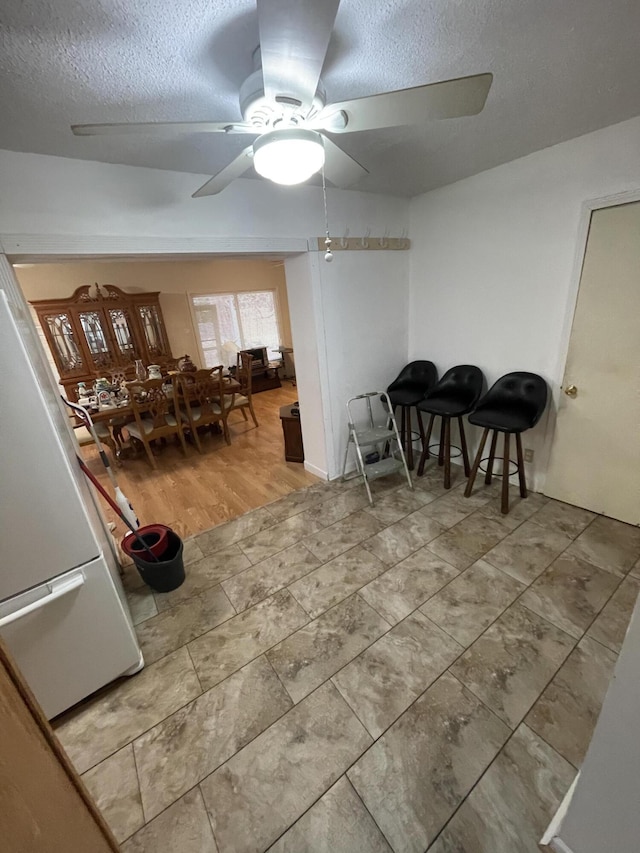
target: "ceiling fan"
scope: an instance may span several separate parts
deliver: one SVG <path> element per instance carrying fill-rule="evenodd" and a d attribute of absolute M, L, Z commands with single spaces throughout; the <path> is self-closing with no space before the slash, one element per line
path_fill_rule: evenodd
<path fill-rule="evenodd" d="M 328 135 L 371 130 L 476 114 L 483 109 L 493 78 L 490 72 L 329 104 L 320 77 L 340 0 L 257 0 L 260 45 L 254 53 L 254 71 L 240 86 L 239 99 L 243 121 L 142 123 L 75 125 L 71 129 L 76 136 L 106 135 L 127 133 L 175 134 L 211 133 L 246 134 L 256 138 L 234 160 L 195 192 L 193 198 L 217 194 L 253 166 L 260 175 L 278 183 L 295 184 L 304 182 L 324 166 L 326 178 L 337 187 L 347 188 L 369 172 L 344 151 Z"/>

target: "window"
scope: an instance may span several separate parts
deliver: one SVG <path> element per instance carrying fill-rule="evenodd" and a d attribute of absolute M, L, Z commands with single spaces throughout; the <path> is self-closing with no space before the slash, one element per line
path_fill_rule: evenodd
<path fill-rule="evenodd" d="M 280 345 L 280 333 L 276 295 L 274 291 L 241 292 L 230 294 L 195 295 L 191 297 L 197 330 L 206 367 L 213 367 L 220 364 L 229 364 L 229 358 L 223 350 L 224 343 L 233 342 L 240 349 L 247 349 L 257 347 L 267 347 L 269 360 L 280 358 L 275 348 Z"/>

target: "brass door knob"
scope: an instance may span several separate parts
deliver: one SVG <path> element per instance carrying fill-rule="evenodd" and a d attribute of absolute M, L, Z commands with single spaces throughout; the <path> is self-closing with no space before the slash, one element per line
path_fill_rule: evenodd
<path fill-rule="evenodd" d="M 564 389 L 564 393 L 568 396 L 572 398 L 574 398 L 577 396 L 578 390 L 576 386 L 572 384 L 571 384 Z"/>

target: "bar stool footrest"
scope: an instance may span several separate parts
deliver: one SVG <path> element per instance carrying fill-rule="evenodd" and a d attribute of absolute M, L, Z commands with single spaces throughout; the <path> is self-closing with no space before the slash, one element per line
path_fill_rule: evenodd
<path fill-rule="evenodd" d="M 439 457 L 439 450 L 440 446 L 439 443 L 429 444 L 429 452 L 431 457 Z M 456 445 L 451 444 L 450 447 L 451 451 L 455 450 L 455 453 L 451 452 L 450 455 L 450 459 L 458 458 L 462 456 L 462 451 L 460 447 Z"/>
<path fill-rule="evenodd" d="M 498 478 L 502 478 L 502 466 L 503 462 L 502 458 L 496 456 L 494 460 L 494 467 L 496 464 L 500 467 L 498 471 L 495 470 L 495 466 L 492 472 L 492 476 Z M 509 459 L 510 468 L 509 477 L 513 476 L 518 473 L 519 467 L 518 463 L 515 460 Z M 478 470 L 485 474 L 487 473 L 487 464 L 490 458 L 490 456 L 482 457 Z"/>

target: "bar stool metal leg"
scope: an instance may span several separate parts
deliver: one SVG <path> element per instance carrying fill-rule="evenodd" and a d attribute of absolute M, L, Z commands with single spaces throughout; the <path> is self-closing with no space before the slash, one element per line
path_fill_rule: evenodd
<path fill-rule="evenodd" d="M 482 455 L 490 429 L 488 428 L 484 428 L 478 449 L 471 471 L 464 493 L 465 497 L 469 497 L 471 495 L 474 483 L 480 463 L 481 463 Z"/>
<path fill-rule="evenodd" d="M 503 461 L 502 484 L 502 491 L 501 510 L 502 514 L 507 514 L 509 511 L 509 477 L 510 455 L 509 449 L 510 447 L 510 433 L 504 431 L 504 446 Z"/>

